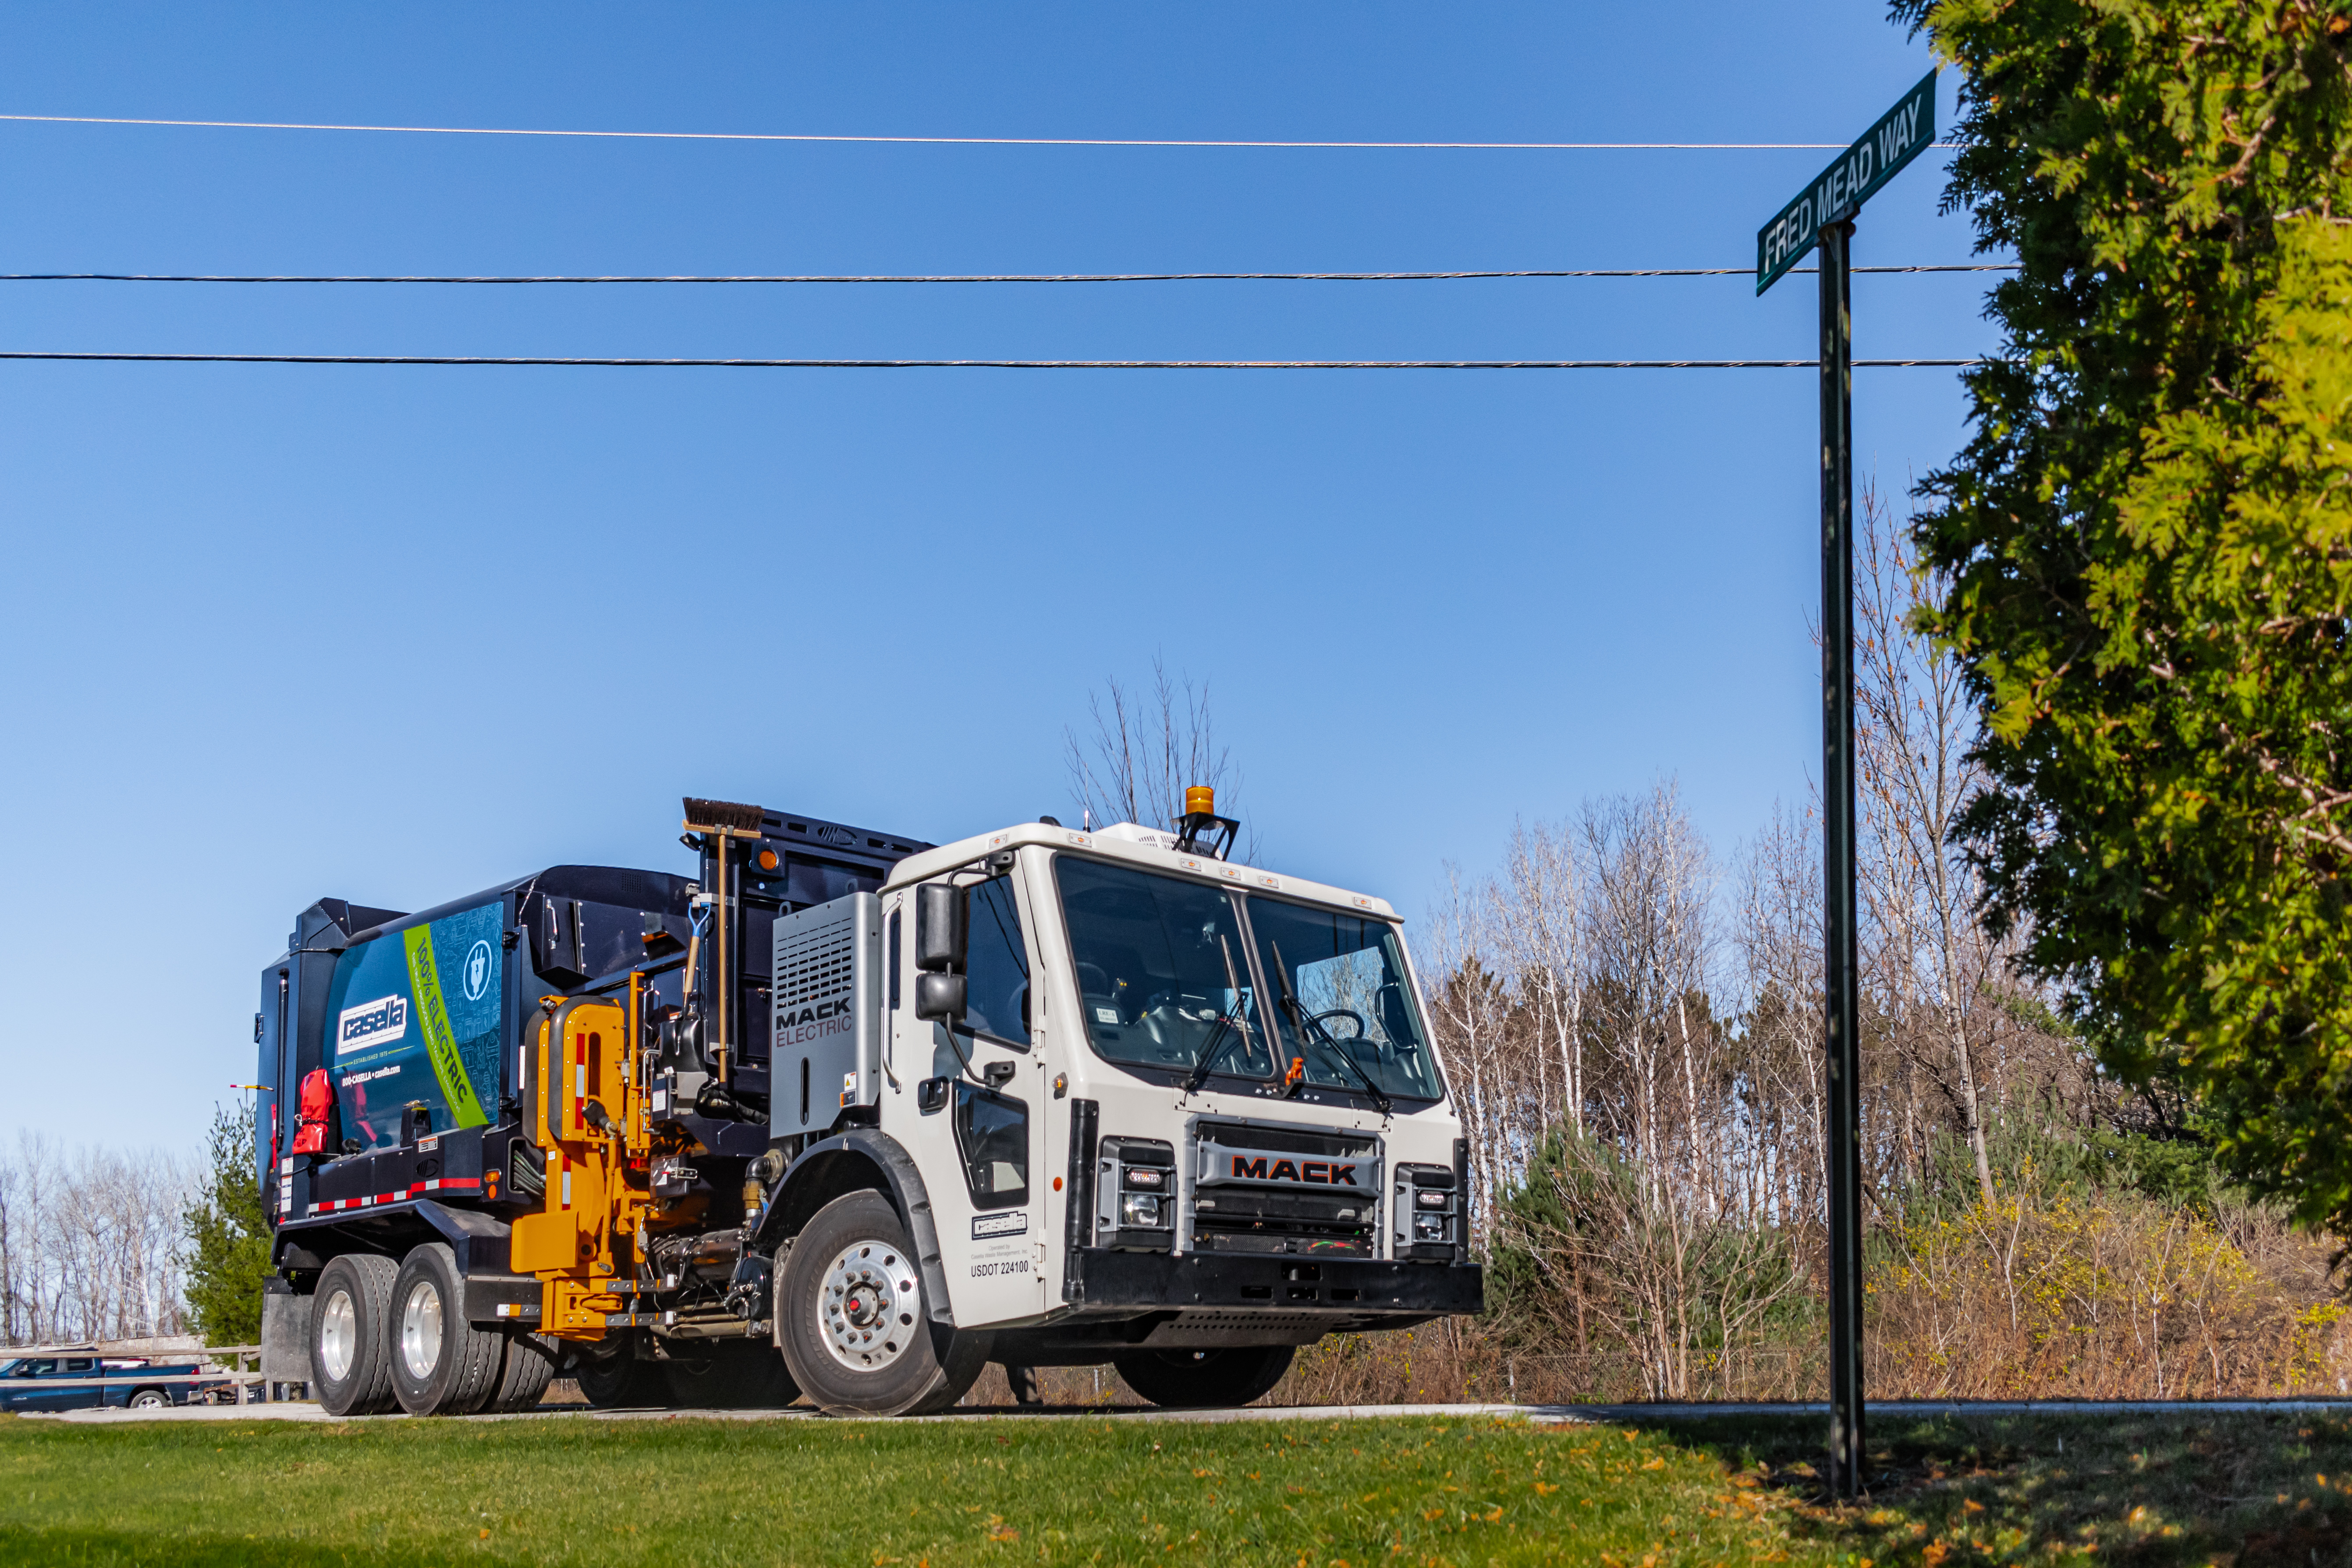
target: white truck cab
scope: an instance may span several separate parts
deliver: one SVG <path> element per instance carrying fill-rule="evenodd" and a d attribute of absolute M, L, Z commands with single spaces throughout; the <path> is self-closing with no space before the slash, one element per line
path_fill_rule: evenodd
<path fill-rule="evenodd" d="M 793 924 L 777 925 L 778 1081 L 793 1082 L 792 1018 L 809 1014 L 805 1076 L 873 1109 L 872 1131 L 848 1131 L 844 1149 L 887 1139 L 919 1174 L 930 1237 L 913 1233 L 916 1268 L 867 1285 L 855 1310 L 833 1310 L 844 1273 L 793 1247 L 776 1306 L 779 1342 L 819 1394 L 844 1351 L 873 1373 L 923 1349 L 914 1335 L 874 1337 L 876 1322 L 918 1315 L 986 1344 L 984 1357 L 1019 1365 L 1116 1363 L 1139 1393 L 1170 1404 L 1242 1404 L 1272 1387 L 1297 1348 L 1335 1331 L 1400 1327 L 1481 1307 L 1481 1277 L 1466 1255 L 1466 1147 L 1434 1056 L 1398 919 L 1383 900 L 1226 861 L 1182 836 L 1126 823 L 1091 832 L 1037 822 L 944 845 L 898 863 L 864 916 L 825 907 L 798 918 L 809 927 L 833 921 L 854 950 L 833 964 L 845 996 L 870 991 L 879 1026 L 831 1032 L 782 968 L 803 961 Z"/>

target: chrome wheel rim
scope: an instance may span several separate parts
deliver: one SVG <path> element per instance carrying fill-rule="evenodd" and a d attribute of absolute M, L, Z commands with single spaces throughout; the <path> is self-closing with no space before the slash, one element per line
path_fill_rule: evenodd
<path fill-rule="evenodd" d="M 916 1265 L 902 1248 L 877 1240 L 862 1240 L 845 1247 L 826 1268 L 816 1305 L 816 1326 L 834 1359 L 848 1370 L 868 1373 L 887 1369 L 907 1350 L 922 1320 Z"/>
<path fill-rule="evenodd" d="M 437 1366 L 443 1339 L 443 1306 L 438 1289 L 430 1279 L 420 1279 L 412 1287 L 404 1304 L 401 1327 L 401 1354 L 410 1376 L 420 1383 L 431 1376 Z"/>
<path fill-rule="evenodd" d="M 348 1290 L 338 1289 L 320 1307 L 320 1353 L 323 1373 L 330 1381 L 341 1382 L 349 1374 L 355 1360 L 357 1331 L 354 1305 Z"/>

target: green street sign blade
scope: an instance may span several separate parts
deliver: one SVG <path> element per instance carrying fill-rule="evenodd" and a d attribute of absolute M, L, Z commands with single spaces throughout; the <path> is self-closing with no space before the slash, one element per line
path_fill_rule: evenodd
<path fill-rule="evenodd" d="M 1847 216 L 1935 141 L 1935 71 L 1931 71 L 1758 233 L 1757 290 L 1759 296 L 1814 247 L 1821 228 L 1828 222 Z"/>

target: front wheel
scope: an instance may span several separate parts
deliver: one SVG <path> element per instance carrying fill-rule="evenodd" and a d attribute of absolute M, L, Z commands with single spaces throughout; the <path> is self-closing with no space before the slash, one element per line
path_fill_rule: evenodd
<path fill-rule="evenodd" d="M 988 1360 L 989 1338 L 931 1324 L 915 1253 L 894 1206 L 879 1193 L 861 1190 L 824 1205 L 795 1238 L 778 1285 L 777 1314 L 782 1350 L 793 1379 L 811 1401 L 830 1414 L 881 1416 L 929 1413 L 952 1405 L 967 1391 Z"/>
<path fill-rule="evenodd" d="M 1243 1406 L 1269 1393 L 1291 1364 L 1296 1347 L 1285 1345 L 1192 1351 L 1137 1352 L 1115 1358 L 1114 1365 L 1131 1389 L 1154 1405 L 1171 1408 L 1213 1408 Z"/>
<path fill-rule="evenodd" d="M 760 1342 L 719 1342 L 693 1349 L 674 1348 L 663 1369 L 673 1403 L 688 1409 L 760 1409 L 786 1407 L 798 1399 L 799 1392 L 783 1360 L 772 1344 Z"/>

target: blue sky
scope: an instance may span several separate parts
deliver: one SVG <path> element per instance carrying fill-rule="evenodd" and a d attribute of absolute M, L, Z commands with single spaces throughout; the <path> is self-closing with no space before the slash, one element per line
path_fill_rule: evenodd
<path fill-rule="evenodd" d="M 1146 681 L 1154 657 L 1211 686 L 1269 863 L 1424 908 L 1447 859 L 1483 868 L 1512 824 L 1670 775 L 1723 851 L 1804 790 L 1817 751 L 1815 384 L 1810 373 L 1268 373 L 762 372 L 0 364 L 0 513 L 8 543 L 0 919 L 29 1008 L 0 1041 L 0 1125 L 185 1145 L 249 1063 L 256 976 L 317 896 L 414 909 L 560 860 L 679 868 L 677 797 L 710 794 L 941 839 L 1068 807 L 1064 736 L 1107 676 Z M 1311 6 L 11 6 L 0 18 L 6 113 L 486 126 L 1139 138 L 1844 142 L 1931 64 L 1873 3 L 1777 7 Z M 914 147 L 440 137 L 0 123 L 0 271 L 594 272 L 1369 269 L 1748 265 L 1755 231 L 1829 154 Z M 1806 357 L 1814 330 L 1811 278 L 1759 299 L 1739 279 L 1653 281 L 541 289 L 0 284 L 0 348 L 222 352 L 983 357 Z M 1863 371 L 1855 393 L 1860 468 L 1897 492 L 1963 437 L 1952 372 Z M 1963 355 L 1991 347 L 1980 275 L 1856 279 L 1857 353 Z M 1861 264 L 1970 260 L 1966 219 L 1937 213 L 1947 153 L 1931 153 L 1870 204 L 1855 243 Z"/>

